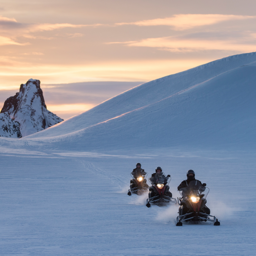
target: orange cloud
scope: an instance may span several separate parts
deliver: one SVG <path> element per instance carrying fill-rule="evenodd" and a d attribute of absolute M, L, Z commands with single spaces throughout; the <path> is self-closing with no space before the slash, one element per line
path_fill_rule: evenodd
<path fill-rule="evenodd" d="M 17 45 L 21 46 L 26 44 L 21 44 L 17 42 L 16 42 L 10 38 L 6 37 L 0 36 L 0 46 L 5 45 Z"/>
<path fill-rule="evenodd" d="M 17 23 L 16 19 L 4 17 L 2 16 L 0 16 L 0 22 L 13 22 Z"/>
<path fill-rule="evenodd" d="M 21 54 L 27 56 L 33 55 L 36 56 L 43 56 L 44 54 L 40 52 L 31 52 L 27 53 L 28 52 Z"/>
<path fill-rule="evenodd" d="M 149 38 L 137 41 L 118 42 L 108 43 L 111 44 L 123 44 L 132 47 L 149 47 L 162 49 L 173 52 L 188 52 L 206 50 L 220 50 L 233 51 L 244 52 L 255 51 L 256 47 L 254 43 L 249 43 L 247 44 L 232 40 L 216 40 L 204 39 L 206 40 L 200 39 L 182 39 L 170 37 L 163 37 L 159 38 Z"/>
<path fill-rule="evenodd" d="M 103 24 L 75 24 L 63 23 L 51 24 L 45 23 L 47 24 L 38 24 L 31 26 L 31 27 L 27 29 L 32 32 L 41 31 L 50 31 L 59 29 L 70 28 L 78 28 L 89 27 L 93 27 L 106 26 Z"/>
<path fill-rule="evenodd" d="M 167 60 L 153 59 L 151 60 L 143 60 L 107 62 L 87 65 L 44 65 L 36 64 L 32 66 L 28 63 L 19 62 L 21 63 L 14 62 L 13 66 L 0 65 L 0 90 L 14 88 L 16 88 L 19 83 L 25 82 L 32 77 L 40 80 L 45 84 L 82 82 L 87 81 L 147 81 L 186 70 L 213 60 L 214 59 L 187 59 L 185 60 L 181 59 Z"/>
<path fill-rule="evenodd" d="M 255 19 L 256 17 L 256 16 L 231 15 L 209 14 L 180 14 L 165 18 L 161 19 L 158 19 L 146 20 L 128 23 L 116 23 L 117 26 L 126 25 L 147 26 L 170 26 L 177 30 L 181 30 L 192 29 L 192 28 L 204 26 L 216 24 L 225 21 L 234 20 L 238 20 Z"/>
<path fill-rule="evenodd" d="M 74 28 L 72 29 L 90 27 L 111 26 L 109 25 L 96 23 L 98 24 L 82 24 L 60 23 L 47 23 L 39 24 L 19 23 L 16 19 L 0 16 L 0 26 L 1 32 L 10 37 L 14 38 L 15 37 L 21 36 L 30 39 L 34 39 L 38 38 L 31 34 L 35 32 L 50 31 L 69 28 Z M 12 40 L 9 40 L 1 38 L 0 45 L 13 44 L 20 45 L 22 44 L 17 43 Z M 83 35 L 84 34 L 78 33 L 72 33 L 68 35 L 70 36 L 68 37 L 82 37 Z M 15 30 L 15 33 L 12 32 Z"/>

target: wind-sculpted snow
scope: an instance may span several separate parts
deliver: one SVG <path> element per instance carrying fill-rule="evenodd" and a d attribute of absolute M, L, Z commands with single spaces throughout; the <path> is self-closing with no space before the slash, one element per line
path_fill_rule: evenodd
<path fill-rule="evenodd" d="M 220 60 L 174 75 L 150 82 L 137 87 L 114 98 L 81 115 L 66 121 L 57 126 L 29 137 L 35 141 L 52 141 L 57 148 L 62 148 L 66 145 L 75 150 L 82 148 L 87 150 L 104 148 L 113 149 L 141 147 L 182 147 L 231 148 L 256 147 L 255 143 L 250 139 L 256 136 L 254 110 L 256 106 L 256 65 L 256 53 L 235 56 Z"/>
<path fill-rule="evenodd" d="M 5 113 L 9 115 L 11 119 L 19 123 L 20 133 L 21 131 L 22 136 L 26 136 L 42 130 L 52 126 L 64 120 L 47 110 L 44 99 L 42 91 L 40 87 L 40 81 L 38 80 L 30 79 L 26 84 L 22 84 L 20 88 L 20 92 L 15 94 L 15 96 L 8 98 L 5 102 L 1 113 Z"/>

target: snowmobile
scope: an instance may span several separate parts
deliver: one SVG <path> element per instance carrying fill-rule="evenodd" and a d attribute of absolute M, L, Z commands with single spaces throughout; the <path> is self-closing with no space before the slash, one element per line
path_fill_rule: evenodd
<path fill-rule="evenodd" d="M 168 182 L 169 177 L 170 179 L 170 175 L 167 175 L 167 179 L 164 175 L 161 175 L 157 180 L 157 182 L 152 182 L 152 186 L 149 188 L 149 192 L 147 201 L 146 205 L 148 208 L 151 207 L 152 203 L 154 205 L 161 206 L 165 206 L 172 202 L 175 203 L 176 203 L 176 199 L 172 198 L 172 194 L 169 190 L 169 186 L 168 185 L 170 181 Z"/>
<path fill-rule="evenodd" d="M 146 192 L 147 192 L 149 186 L 147 184 L 147 180 L 145 179 L 145 175 L 139 175 L 132 178 L 130 182 L 130 189 L 129 189 L 127 194 L 130 196 L 133 194 L 141 195 L 142 194 Z"/>
<path fill-rule="evenodd" d="M 179 215 L 176 219 L 176 226 L 182 226 L 184 222 L 197 223 L 209 221 L 214 222 L 215 227 L 220 225 L 220 222 L 218 220 L 215 216 L 210 215 L 210 210 L 206 205 L 206 198 L 210 190 L 206 187 L 201 185 L 201 183 L 196 181 L 191 181 L 187 187 L 181 189 L 180 194 L 183 196 L 177 199 L 180 206 L 179 209 Z"/>

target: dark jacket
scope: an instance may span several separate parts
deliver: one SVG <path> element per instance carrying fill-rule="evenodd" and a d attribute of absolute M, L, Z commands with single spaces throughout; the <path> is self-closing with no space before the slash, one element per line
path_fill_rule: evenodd
<path fill-rule="evenodd" d="M 145 173 L 144 169 L 138 168 L 134 168 L 136 169 L 132 169 L 134 170 L 130 173 L 135 177 L 142 175 L 146 175 L 146 171 Z"/>
<path fill-rule="evenodd" d="M 195 178 L 193 179 L 189 179 L 182 181 L 180 185 L 179 185 L 177 189 L 179 190 L 188 186 L 191 181 L 195 181 L 199 182 L 200 185 L 202 185 L 201 181 L 195 179 Z"/>
<path fill-rule="evenodd" d="M 158 173 L 153 173 L 150 179 L 150 180 L 153 184 L 157 183 L 159 177 L 164 178 L 164 183 L 166 184 L 167 183 L 167 179 L 163 173 L 157 174 Z"/>

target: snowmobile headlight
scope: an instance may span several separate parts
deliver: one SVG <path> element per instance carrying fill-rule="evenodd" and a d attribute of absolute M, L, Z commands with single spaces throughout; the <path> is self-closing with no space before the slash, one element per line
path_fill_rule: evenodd
<path fill-rule="evenodd" d="M 190 198 L 193 203 L 198 203 L 200 201 L 200 197 L 192 196 L 190 197 L 192 198 Z"/>
<path fill-rule="evenodd" d="M 143 181 L 143 177 L 141 176 L 136 179 L 140 182 Z"/>
<path fill-rule="evenodd" d="M 164 184 L 157 184 L 157 186 L 160 190 L 161 189 L 164 187 Z"/>

